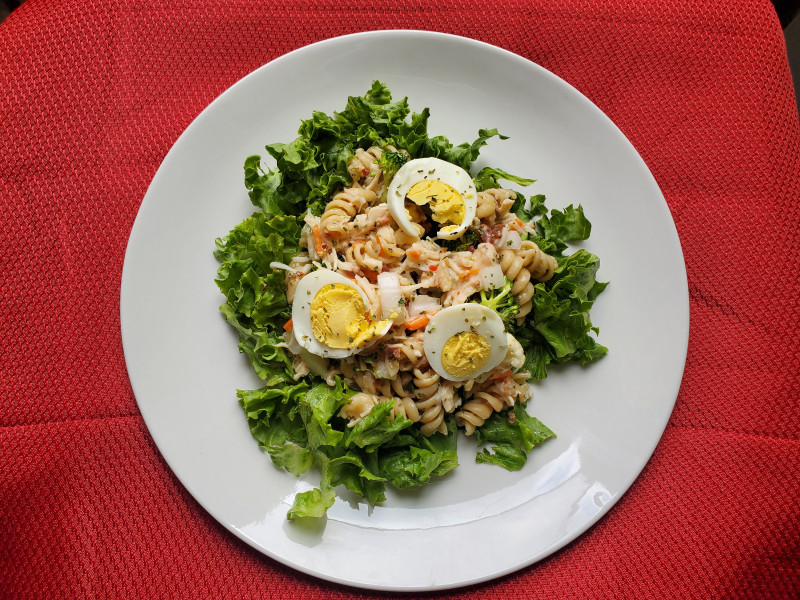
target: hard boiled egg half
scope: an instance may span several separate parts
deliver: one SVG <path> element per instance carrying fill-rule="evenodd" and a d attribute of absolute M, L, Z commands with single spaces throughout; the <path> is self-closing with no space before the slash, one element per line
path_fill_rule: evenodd
<path fill-rule="evenodd" d="M 331 270 L 319 269 L 302 277 L 297 286 L 292 308 L 292 319 L 294 336 L 299 344 L 308 351 L 319 356 L 331 358 L 343 358 L 357 353 L 387 333 L 392 324 L 392 320 L 380 320 L 370 313 L 367 297 L 353 281 Z"/>
<path fill-rule="evenodd" d="M 502 319 L 494 310 L 480 304 L 466 303 L 445 308 L 434 315 L 430 320 L 424 332 L 424 351 L 430 365 L 442 378 L 452 381 L 463 381 L 476 377 L 493 369 L 504 359 L 508 350 L 508 341 Z"/>
<path fill-rule="evenodd" d="M 410 160 L 399 169 L 391 181 L 387 193 L 387 202 L 390 213 L 399 227 L 409 235 L 420 239 L 426 230 L 419 224 L 421 211 L 413 206 L 427 206 L 430 211 L 431 219 L 439 226 L 437 237 L 444 239 L 455 239 L 462 235 L 475 216 L 477 205 L 477 191 L 470 175 L 463 169 L 451 163 L 433 157 Z"/>

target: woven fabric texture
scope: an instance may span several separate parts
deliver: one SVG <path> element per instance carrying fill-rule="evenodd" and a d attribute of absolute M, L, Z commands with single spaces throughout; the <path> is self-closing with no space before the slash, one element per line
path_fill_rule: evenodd
<path fill-rule="evenodd" d="M 783 39 L 776 14 L 767 0 L 629 2 L 609 0 L 451 0 L 366 3 L 209 0 L 203 2 L 28 0 L 0 26 L 0 485 L 0 596 L 11 598 L 371 598 L 380 596 L 316 580 L 270 560 L 235 538 L 199 507 L 166 466 L 140 418 L 126 372 L 119 327 L 119 283 L 128 235 L 143 196 L 163 157 L 187 125 L 223 90 L 259 66 L 302 45 L 343 34 L 376 29 L 431 29 L 470 37 L 508 49 L 555 72 L 591 99 L 622 129 L 645 160 L 666 197 L 683 245 L 690 287 L 691 333 L 685 376 L 672 418 L 654 455 L 635 484 L 606 517 L 579 539 L 545 561 L 499 580 L 434 597 L 514 598 L 525 597 L 664 597 L 800 598 L 800 240 L 800 131 Z"/>

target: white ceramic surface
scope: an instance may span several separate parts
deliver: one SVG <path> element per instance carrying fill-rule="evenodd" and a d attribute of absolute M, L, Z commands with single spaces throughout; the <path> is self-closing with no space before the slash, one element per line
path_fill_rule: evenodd
<path fill-rule="evenodd" d="M 604 114 L 576 90 L 546 70 L 507 51 L 467 39 L 441 34 L 405 31 L 364 33 L 330 40 L 289 53 L 250 74 L 219 97 L 192 123 L 167 155 L 144 198 L 129 240 L 121 286 L 121 325 L 127 367 L 141 413 L 160 451 L 181 482 L 205 509 L 234 534 L 272 558 L 312 575 L 360 587 L 389 590 L 434 590 L 483 581 L 527 566 L 569 543 L 604 515 L 634 481 L 657 445 L 676 400 L 685 361 L 689 323 L 687 283 L 680 245 L 668 208 L 650 172 L 626 138 Z M 264 144 L 294 139 L 301 120 L 316 110 L 342 109 L 348 95 L 363 95 L 375 78 L 386 82 L 396 97 L 408 96 L 413 111 L 431 107 L 430 135 L 444 134 L 456 143 L 475 139 L 478 128 L 497 128 L 512 139 L 492 141 L 482 152 L 478 166 L 489 164 L 539 180 L 527 193 L 546 193 L 550 208 L 582 203 L 594 227 L 586 247 L 601 257 L 600 279 L 612 282 L 596 303 L 591 315 L 610 354 L 588 367 L 558 367 L 537 389 L 528 409 L 559 435 L 534 451 L 522 472 L 509 473 L 496 466 L 474 464 L 475 444 L 462 436 L 459 445 L 460 468 L 433 484 L 412 492 L 390 493 L 387 503 L 372 510 L 345 493 L 318 524 L 305 525 L 284 520 L 294 494 L 319 484 L 315 474 L 298 479 L 275 468 L 251 437 L 234 390 L 261 386 L 244 357 L 236 351 L 236 335 L 217 310 L 223 299 L 215 285 L 214 238 L 223 235 L 254 210 L 243 187 L 243 159 L 250 154 L 265 154 Z"/>

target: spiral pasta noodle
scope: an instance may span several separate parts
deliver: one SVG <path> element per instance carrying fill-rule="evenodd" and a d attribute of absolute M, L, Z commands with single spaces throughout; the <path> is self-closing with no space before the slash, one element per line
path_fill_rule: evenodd
<path fill-rule="evenodd" d="M 416 367 L 420 366 L 425 361 L 423 335 L 423 331 L 418 331 L 409 336 L 403 336 L 393 343 L 387 344 L 387 350 L 398 359 L 401 371 L 411 371 Z"/>
<path fill-rule="evenodd" d="M 366 269 L 379 272 L 382 270 L 384 264 L 379 255 L 375 250 L 374 246 L 369 245 L 362 241 L 358 241 L 346 249 L 344 254 L 347 262 L 353 264 L 359 269 Z"/>
<path fill-rule="evenodd" d="M 488 419 L 494 411 L 500 411 L 508 405 L 504 397 L 484 391 L 473 392 L 473 397 L 463 405 L 460 411 L 455 413 L 456 421 L 458 425 L 464 427 L 466 435 L 470 435 Z"/>
<path fill-rule="evenodd" d="M 507 216 L 517 197 L 516 193 L 511 190 L 497 188 L 493 188 L 478 192 L 478 199 L 476 211 L 476 219 L 483 221 L 490 225 L 502 220 Z"/>
<path fill-rule="evenodd" d="M 332 200 L 327 204 L 320 221 L 320 231 L 334 238 L 346 236 L 352 230 L 352 225 L 348 226 L 352 218 L 366 206 L 377 200 L 377 195 L 370 189 L 358 187 L 350 187 L 342 190 L 334 195 Z"/>
<path fill-rule="evenodd" d="M 397 151 L 390 147 L 357 149 L 347 167 L 353 183 L 334 194 L 319 217 L 306 213 L 300 240 L 302 251 L 290 262 L 285 278 L 287 299 L 291 302 L 299 279 L 315 269 L 324 268 L 340 272 L 357 285 L 371 314 L 382 313 L 384 299 L 378 281 L 387 272 L 394 276 L 393 327 L 366 355 L 356 354 L 340 360 L 326 360 L 324 379 L 332 386 L 339 377 L 356 392 L 339 413 L 352 425 L 365 417 L 376 403 L 394 401 L 393 414 L 415 422 L 424 436 L 448 432 L 448 415 L 455 416 L 455 422 L 470 435 L 493 414 L 525 401 L 530 396 L 526 372 L 518 372 L 524 363 L 524 352 L 512 335 L 508 334 L 509 351 L 505 360 L 479 377 L 457 382 L 444 379 L 429 365 L 425 353 L 425 338 L 423 329 L 406 330 L 402 325 L 419 313 L 410 312 L 405 304 L 422 294 L 432 294 L 439 308 L 469 302 L 483 288 L 482 272 L 498 268 L 512 283 L 511 292 L 519 309 L 516 318 L 519 325 L 531 311 L 535 283 L 550 280 L 558 265 L 556 259 L 540 250 L 534 242 L 524 238 L 533 230 L 510 210 L 518 196 L 511 190 L 496 188 L 478 192 L 476 215 L 470 227 L 481 239 L 465 250 L 463 246 L 457 249 L 434 238 L 409 236 L 393 219 L 386 203 L 380 200 L 387 184 L 380 162 L 383 151 Z M 407 204 L 412 220 L 428 220 L 418 205 Z M 292 363 L 298 378 L 310 370 L 301 357 Z"/>
<path fill-rule="evenodd" d="M 524 258 L 527 269 L 531 272 L 531 277 L 537 281 L 542 282 L 548 281 L 553 275 L 558 266 L 557 260 L 544 252 L 532 241 L 528 240 L 522 242 L 519 252 Z"/>
<path fill-rule="evenodd" d="M 419 422 L 421 420 L 421 416 L 419 412 L 418 406 L 414 400 L 407 396 L 400 396 L 394 398 L 395 403 L 393 409 L 395 417 L 401 416 L 415 423 Z"/>
<path fill-rule="evenodd" d="M 349 399 L 349 402 L 340 409 L 339 416 L 348 420 L 348 426 L 352 427 L 369 414 L 372 408 L 379 403 L 386 402 L 393 402 L 392 415 L 395 418 L 401 417 L 409 420 L 415 423 L 420 421 L 420 415 L 414 400 L 409 397 L 402 397 L 384 396 L 362 392 L 358 392 Z"/>
<path fill-rule="evenodd" d="M 363 392 L 359 392 L 350 397 L 349 401 L 340 410 L 339 415 L 344 418 L 349 420 L 348 426 L 353 426 L 363 418 L 368 415 L 373 406 L 380 401 L 379 395 Z"/>
<path fill-rule="evenodd" d="M 557 267 L 557 262 L 555 258 L 541 251 L 534 242 L 527 240 L 522 242 L 520 250 L 501 250 L 500 255 L 500 262 L 501 268 L 506 277 L 513 282 L 512 292 L 521 308 L 516 318 L 519 325 L 532 309 L 532 300 L 535 290 L 532 280 L 541 281 L 546 281 L 551 278 Z"/>
<path fill-rule="evenodd" d="M 421 431 L 423 435 L 429 436 L 437 432 L 447 434 L 447 428 L 444 418 L 445 412 L 439 386 L 440 377 L 432 368 L 428 367 L 424 370 L 417 368 L 413 369 L 416 401 L 416 407 L 420 413 Z"/>
<path fill-rule="evenodd" d="M 531 272 L 525 267 L 526 263 L 525 257 L 514 250 L 502 250 L 500 254 L 500 262 L 501 268 L 504 274 L 512 283 L 512 293 L 520 307 L 519 313 L 517 315 L 517 322 L 521 323 L 525 316 L 531 312 L 532 308 L 532 300 L 534 293 L 534 286 L 531 282 Z"/>
<path fill-rule="evenodd" d="M 479 427 L 494 413 L 513 406 L 518 402 L 526 402 L 529 398 L 530 393 L 527 384 L 527 373 L 523 372 L 509 375 L 503 379 L 489 380 L 481 384 L 476 384 L 471 391 L 471 396 L 455 414 L 457 424 L 464 427 L 466 435 L 470 435 Z"/>
<path fill-rule="evenodd" d="M 379 380 L 379 387 L 383 396 L 394 395 L 400 397 L 409 397 L 409 394 L 406 392 L 405 385 L 411 381 L 411 373 L 404 373 L 400 375 L 396 372 L 392 377 Z M 395 369 L 399 370 L 399 363 L 395 363 Z"/>

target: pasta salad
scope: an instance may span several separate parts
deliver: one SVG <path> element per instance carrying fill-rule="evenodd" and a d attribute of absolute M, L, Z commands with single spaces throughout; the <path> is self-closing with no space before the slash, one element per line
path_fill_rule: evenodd
<path fill-rule="evenodd" d="M 334 487 L 343 486 L 373 505 L 385 500 L 386 483 L 401 488 L 423 485 L 457 467 L 456 439 L 460 432 L 475 436 L 480 449 L 475 460 L 521 470 L 531 449 L 555 434 L 525 410 L 534 382 L 546 377 L 549 365 L 569 361 L 592 362 L 608 351 L 596 341 L 588 310 L 607 284 L 596 281 L 599 258 L 583 249 L 568 253 L 568 243 L 587 239 L 592 229 L 580 206 L 548 211 L 543 195 L 526 196 L 499 183 L 529 186 L 535 182 L 489 166 L 470 174 L 481 148 L 492 138 L 507 139 L 495 130 L 480 130 L 474 142 L 455 145 L 443 136 L 428 137 L 429 109 L 412 114 L 406 98 L 394 102 L 386 85 L 376 81 L 365 95 L 350 97 L 344 110 L 330 115 L 318 111 L 302 122 L 296 140 L 265 147 L 277 166 L 265 169 L 259 155 L 245 159 L 245 184 L 257 211 L 216 242 L 215 256 L 220 262 L 216 282 L 226 299 L 220 310 L 239 335 L 239 346 L 264 384 L 260 389 L 236 391 L 254 437 L 277 465 L 298 476 L 316 466 L 321 480 L 318 488 L 297 494 L 287 518 L 322 517 L 335 500 Z"/>

